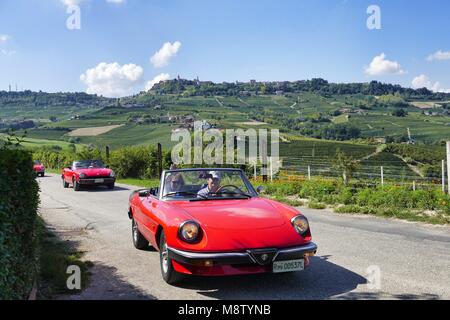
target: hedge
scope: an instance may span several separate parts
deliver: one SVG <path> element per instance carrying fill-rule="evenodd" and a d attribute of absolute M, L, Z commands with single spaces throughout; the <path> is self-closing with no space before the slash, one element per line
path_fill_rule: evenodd
<path fill-rule="evenodd" d="M 32 159 L 31 154 L 25 151 L 0 149 L 0 300 L 13 299 L 26 299 L 30 292 L 37 277 L 38 268 L 37 239 L 35 232 L 38 205 L 39 201 L 38 192 L 38 186 L 35 173 L 32 169 Z"/>

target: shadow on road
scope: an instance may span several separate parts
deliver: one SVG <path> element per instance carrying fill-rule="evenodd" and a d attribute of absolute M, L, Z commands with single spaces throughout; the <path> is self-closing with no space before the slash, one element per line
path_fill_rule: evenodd
<path fill-rule="evenodd" d="M 155 297 L 145 292 L 141 289 L 129 283 L 118 274 L 117 269 L 99 262 L 93 262 L 94 266 L 89 269 L 90 273 L 90 282 L 87 288 L 79 294 L 60 296 L 58 300 L 155 300 Z"/>
<path fill-rule="evenodd" d="M 351 292 L 343 296 L 338 297 L 335 299 L 342 300 L 378 300 L 382 299 L 397 300 L 438 300 L 441 298 L 437 295 L 433 294 L 389 294 L 382 292 Z"/>
<path fill-rule="evenodd" d="M 111 190 L 106 187 L 102 186 L 83 186 L 79 192 L 88 192 L 92 193 L 97 192 L 101 193 L 102 192 L 114 192 L 128 190 L 135 190 L 133 189 L 124 187 L 116 186 L 115 187 L 115 188 Z"/>
<path fill-rule="evenodd" d="M 199 294 L 212 298 L 221 299 L 327 299 L 337 295 L 348 293 L 356 288 L 358 285 L 366 283 L 366 279 L 360 275 L 328 261 L 326 256 L 322 257 L 312 257 L 310 266 L 302 272 L 283 274 L 266 274 L 246 276 L 228 277 L 190 277 L 178 285 L 183 288 L 197 290 Z"/>

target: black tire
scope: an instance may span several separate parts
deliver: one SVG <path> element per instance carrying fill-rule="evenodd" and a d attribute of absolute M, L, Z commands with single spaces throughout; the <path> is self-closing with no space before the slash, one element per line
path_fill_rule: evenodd
<path fill-rule="evenodd" d="M 149 247 L 149 243 L 144 237 L 139 230 L 137 225 L 134 219 L 132 219 L 132 236 L 134 247 L 140 250 L 143 250 Z"/>
<path fill-rule="evenodd" d="M 75 192 L 80 191 L 81 187 L 80 186 L 74 177 L 73 182 L 73 188 Z"/>
<path fill-rule="evenodd" d="M 68 188 L 69 187 L 69 183 L 66 182 L 64 178 L 62 178 L 63 186 L 64 188 Z"/>
<path fill-rule="evenodd" d="M 167 245 L 164 232 L 163 230 L 160 237 L 160 265 L 162 277 L 166 283 L 170 284 L 174 284 L 180 281 L 184 278 L 183 275 L 175 271 L 173 267 L 171 258 L 168 255 Z"/>
<path fill-rule="evenodd" d="M 45 173 L 41 173 L 41 177 L 45 177 Z"/>
<path fill-rule="evenodd" d="M 109 190 L 113 190 L 115 188 L 115 184 L 113 182 L 112 184 L 108 184 L 107 187 Z"/>

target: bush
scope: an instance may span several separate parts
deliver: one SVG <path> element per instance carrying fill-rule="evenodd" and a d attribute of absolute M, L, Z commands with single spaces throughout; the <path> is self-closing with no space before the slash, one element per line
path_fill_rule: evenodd
<path fill-rule="evenodd" d="M 27 152 L 18 150 L 10 150 L 0 149 L 0 156 L 0 270 L 0 299 L 24 299 L 29 294 L 37 275 L 38 266 L 37 243 L 35 231 L 38 202 L 38 186 L 35 177 L 31 155 Z"/>
<path fill-rule="evenodd" d="M 118 177 L 123 178 L 145 178 L 143 179 L 159 178 L 157 152 L 156 148 L 152 146 L 135 146 L 131 147 L 128 147 L 116 150 L 111 153 L 110 158 L 108 162 L 110 166 L 115 172 Z M 163 152 L 163 168 L 169 167 L 170 161 L 170 153 L 167 152 Z"/>
<path fill-rule="evenodd" d="M 330 195 L 335 195 L 338 188 L 338 182 L 336 181 L 328 180 L 315 179 L 303 182 L 299 195 L 303 198 L 313 198 L 319 201 L 322 201 L 330 203 Z"/>

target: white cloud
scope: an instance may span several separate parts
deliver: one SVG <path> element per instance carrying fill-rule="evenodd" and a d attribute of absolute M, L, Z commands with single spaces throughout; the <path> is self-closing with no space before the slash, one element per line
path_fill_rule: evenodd
<path fill-rule="evenodd" d="M 141 82 L 144 74 L 143 68 L 134 64 L 128 64 L 121 66 L 117 62 L 109 63 L 102 62 L 94 68 L 88 69 L 85 73 L 80 76 L 80 80 L 88 86 L 86 92 L 90 94 L 97 94 L 109 97 L 120 97 L 132 94 L 135 88 L 135 86 Z"/>
<path fill-rule="evenodd" d="M 161 73 L 153 78 L 152 80 L 148 81 L 145 87 L 145 91 L 149 91 L 154 85 L 162 81 L 165 81 L 170 79 L 170 75 L 166 73 Z"/>
<path fill-rule="evenodd" d="M 9 50 L 3 49 L 0 51 L 1 54 L 10 56 L 15 54 L 17 52 L 13 50 Z"/>
<path fill-rule="evenodd" d="M 430 90 L 435 92 L 439 92 L 450 93 L 450 89 L 446 89 L 442 88 L 440 83 L 438 82 L 432 82 L 429 77 L 423 74 L 416 77 L 412 80 L 412 85 L 414 89 L 426 88 Z"/>
<path fill-rule="evenodd" d="M 106 0 L 108 3 L 121 4 L 125 2 L 125 0 Z"/>
<path fill-rule="evenodd" d="M 0 43 L 4 43 L 10 40 L 11 38 L 11 36 L 4 34 L 0 34 Z"/>
<path fill-rule="evenodd" d="M 160 50 L 155 53 L 151 58 L 150 60 L 154 67 L 156 68 L 160 68 L 166 66 L 169 62 L 172 57 L 176 55 L 179 50 L 181 46 L 181 42 L 177 41 L 173 43 L 167 42 L 162 46 Z"/>
<path fill-rule="evenodd" d="M 67 7 L 76 5 L 74 6 L 76 6 L 80 5 L 84 0 L 59 0 Z"/>
<path fill-rule="evenodd" d="M 379 55 L 374 57 L 372 61 L 368 67 L 365 67 L 365 73 L 372 76 L 379 75 L 400 74 L 404 74 L 405 72 L 399 63 L 395 61 L 386 60 L 386 56 L 383 52 Z"/>
<path fill-rule="evenodd" d="M 446 60 L 450 60 L 450 51 L 447 51 L 445 52 L 441 50 L 438 51 L 428 56 L 427 60 L 431 62 L 432 61 L 437 60 L 441 61 Z"/>

